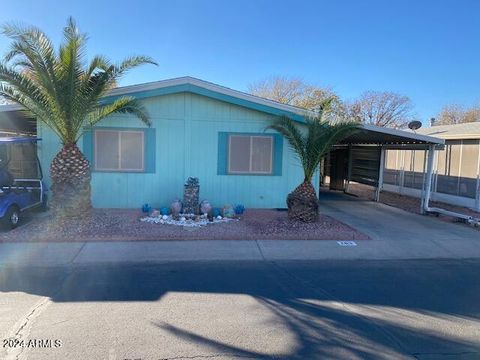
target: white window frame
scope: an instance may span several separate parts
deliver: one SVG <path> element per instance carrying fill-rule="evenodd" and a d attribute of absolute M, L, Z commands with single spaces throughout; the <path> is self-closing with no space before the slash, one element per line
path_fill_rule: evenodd
<path fill-rule="evenodd" d="M 105 129 L 96 129 L 94 132 L 94 153 L 95 171 L 122 172 L 145 172 L 145 135 L 143 131 L 139 130 L 127 130 Z M 98 148 L 97 143 L 97 133 L 105 132 L 116 133 L 118 137 L 118 168 L 102 168 L 98 167 L 97 160 L 98 159 L 97 152 Z M 141 154 L 142 158 L 141 163 L 141 168 L 121 168 L 122 158 L 121 146 L 122 142 L 122 134 L 128 134 L 141 134 L 142 144 Z"/>
<path fill-rule="evenodd" d="M 273 175 L 273 162 L 274 144 L 274 140 L 273 136 L 252 135 L 234 134 L 229 134 L 228 139 L 228 174 L 244 174 L 249 175 L 247 174 L 258 175 Z M 231 141 L 232 137 L 245 137 L 249 138 L 250 142 L 249 171 L 239 171 L 231 170 Z M 264 138 L 269 139 L 271 147 L 270 156 L 270 167 L 269 171 L 252 171 L 253 145 L 253 138 Z"/>

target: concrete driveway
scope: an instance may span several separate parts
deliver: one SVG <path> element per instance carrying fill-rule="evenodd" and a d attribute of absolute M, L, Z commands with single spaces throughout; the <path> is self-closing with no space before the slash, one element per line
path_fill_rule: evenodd
<path fill-rule="evenodd" d="M 369 235 L 372 239 L 379 240 L 406 241 L 404 240 L 422 241 L 428 238 L 432 240 L 449 240 L 453 241 L 465 239 L 480 240 L 480 230 L 473 228 L 465 224 L 458 224 L 442 221 L 433 216 L 424 216 L 412 213 L 380 203 L 361 199 L 356 197 L 339 192 L 326 191 L 320 193 L 320 211 L 324 213 L 332 216 L 347 224 L 352 226 Z"/>

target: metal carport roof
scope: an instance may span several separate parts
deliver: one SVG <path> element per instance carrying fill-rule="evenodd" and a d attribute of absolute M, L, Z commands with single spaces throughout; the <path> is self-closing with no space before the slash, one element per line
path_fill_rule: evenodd
<path fill-rule="evenodd" d="M 444 140 L 436 137 L 418 134 L 411 131 L 407 131 L 388 128 L 371 125 L 359 125 L 359 131 L 351 135 L 342 141 L 340 144 L 347 145 L 373 145 L 384 146 L 388 148 L 413 149 L 426 148 L 430 145 L 444 146 Z"/>

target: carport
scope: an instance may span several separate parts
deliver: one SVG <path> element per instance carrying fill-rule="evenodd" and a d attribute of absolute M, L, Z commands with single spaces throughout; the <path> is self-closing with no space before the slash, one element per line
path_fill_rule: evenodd
<path fill-rule="evenodd" d="M 379 202 L 379 196 L 382 189 L 385 163 L 385 151 L 389 149 L 400 150 L 425 150 L 425 160 L 421 201 L 422 212 L 436 212 L 441 209 L 432 209 L 428 207 L 430 197 L 435 153 L 436 149 L 442 149 L 444 145 L 444 140 L 435 137 L 418 134 L 412 131 L 406 131 L 369 125 L 359 125 L 360 130 L 340 143 L 336 144 L 324 163 L 324 174 L 330 177 L 330 189 L 348 192 L 349 182 L 356 182 L 376 187 L 375 201 Z"/>
<path fill-rule="evenodd" d="M 1 105 L 0 116 L 0 136 L 5 137 L 28 136 L 36 136 L 37 132 L 37 124 L 35 119 L 27 115 L 23 110 L 21 106 L 14 104 L 9 105 Z"/>

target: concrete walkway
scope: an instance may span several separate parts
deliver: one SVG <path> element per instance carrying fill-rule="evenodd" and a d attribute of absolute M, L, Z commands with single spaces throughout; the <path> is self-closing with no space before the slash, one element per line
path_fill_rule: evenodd
<path fill-rule="evenodd" d="M 184 241 L 157 241 L 64 243 L 8 243 L 0 244 L 0 265 L 58 266 L 103 263 L 157 263 L 177 261 L 246 260 L 312 260 L 335 259 L 373 259 L 377 260 L 396 259 L 451 259 L 480 258 L 480 231 L 460 224 L 447 223 L 436 218 L 417 215 L 381 204 L 365 201 L 341 194 L 327 193 L 321 196 L 321 211 L 336 218 L 369 235 L 373 240 L 356 241 L 356 246 L 341 246 L 337 241 L 285 240 L 234 241 L 230 240 Z"/>

